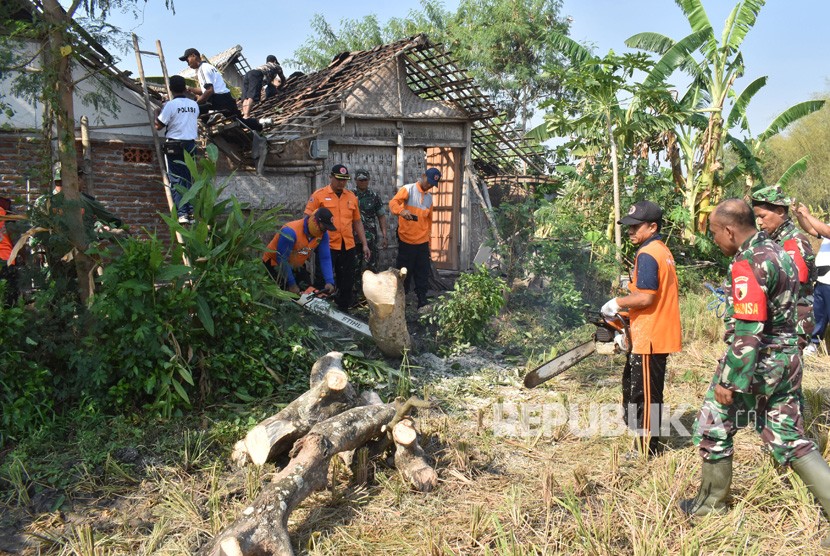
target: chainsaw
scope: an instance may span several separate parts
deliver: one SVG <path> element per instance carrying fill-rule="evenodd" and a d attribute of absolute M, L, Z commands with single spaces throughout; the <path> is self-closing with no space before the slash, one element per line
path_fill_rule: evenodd
<path fill-rule="evenodd" d="M 610 355 L 618 353 L 628 353 L 631 349 L 631 345 L 628 313 L 619 313 L 611 317 L 606 317 L 598 312 L 588 312 L 588 321 L 597 327 L 591 340 L 571 349 L 540 365 L 528 373 L 523 380 L 526 388 L 533 388 L 560 374 L 593 354 Z"/>
<path fill-rule="evenodd" d="M 337 309 L 329 303 L 326 299 L 330 295 L 323 291 L 310 287 L 300 294 L 300 298 L 292 301 L 312 313 L 329 318 L 359 333 L 371 338 L 372 334 L 368 325 Z"/>

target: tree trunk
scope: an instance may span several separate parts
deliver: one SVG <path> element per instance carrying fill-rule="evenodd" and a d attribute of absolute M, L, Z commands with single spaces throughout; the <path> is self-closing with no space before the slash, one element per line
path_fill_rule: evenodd
<path fill-rule="evenodd" d="M 89 248 L 83 224 L 80 195 L 75 138 L 74 103 L 73 97 L 74 87 L 70 64 L 72 49 L 67 30 L 70 19 L 56 0 L 43 0 L 44 16 L 49 25 L 48 46 L 45 50 L 45 66 L 44 71 L 48 74 L 54 72 L 52 87 L 45 90 L 46 103 L 50 106 L 54 115 L 59 158 L 61 165 L 62 191 L 66 200 L 64 221 L 67 226 L 68 239 L 77 251 L 74 259 L 81 301 L 85 304 L 91 296 L 93 289 L 92 275 L 93 261 L 84 253 Z"/>
<path fill-rule="evenodd" d="M 277 414 L 263 421 L 250 430 L 244 441 L 248 457 L 254 464 L 259 465 L 275 460 L 281 455 L 289 451 L 295 442 L 309 432 L 313 426 L 360 404 L 360 400 L 349 383 L 347 375 L 341 369 L 331 368 L 314 386 L 292 402 Z M 239 466 L 247 461 L 241 455 L 241 446 L 237 445 L 232 456 Z"/>
<path fill-rule="evenodd" d="M 610 114 L 607 114 L 607 131 L 609 139 L 612 168 L 613 194 L 614 206 L 614 231 L 616 251 L 616 258 L 618 265 L 622 265 L 622 240 L 621 225 L 618 223 L 621 217 L 620 206 L 620 193 L 619 174 L 617 145 L 613 135 L 610 118 Z"/>
<path fill-rule="evenodd" d="M 377 274 L 369 270 L 364 271 L 362 279 L 363 285 L 363 292 L 369 307 L 369 325 L 374 341 L 383 354 L 389 357 L 400 357 L 411 345 L 411 339 L 405 319 L 405 298 L 403 285 L 407 270 L 390 269 Z"/>
<path fill-rule="evenodd" d="M 222 532 L 206 547 L 202 554 L 216 556 L 225 554 L 290 556 L 294 555 L 287 529 L 287 521 L 292 511 L 311 493 L 326 487 L 330 460 L 337 453 L 355 449 L 381 434 L 386 424 L 396 416 L 396 408 L 392 403 L 354 408 L 314 426 L 309 433 L 295 444 L 290 462 L 270 483 L 266 484 L 254 502 L 243 511 L 243 516 Z"/>

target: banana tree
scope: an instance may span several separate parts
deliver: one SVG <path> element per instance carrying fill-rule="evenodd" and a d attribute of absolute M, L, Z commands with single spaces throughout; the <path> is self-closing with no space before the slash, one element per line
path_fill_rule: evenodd
<path fill-rule="evenodd" d="M 700 156 L 700 169 L 694 173 L 694 185 L 689 187 L 690 179 L 687 174 L 686 203 L 690 213 L 690 226 L 701 222 L 700 217 L 709 212 L 722 193 L 718 177 L 723 167 L 723 147 L 727 125 L 722 114 L 735 82 L 744 72 L 744 62 L 740 48 L 747 34 L 756 22 L 759 13 L 764 4 L 765 0 L 741 0 L 732 10 L 726 20 L 719 41 L 700 0 L 675 0 L 688 21 L 696 40 L 701 40 L 700 46 L 689 52 L 682 61 L 675 56 L 665 58 L 679 43 L 659 33 L 643 33 L 630 37 L 625 43 L 630 47 L 663 54 L 666 65 L 658 63 L 648 79 L 664 80 L 676 69 L 681 68 L 693 76 L 692 87 L 704 90 L 709 102 L 694 109 L 708 119 L 705 131 L 687 136 L 693 142 L 687 146 L 687 169 L 692 169 L 692 164 L 688 159 Z M 696 50 L 702 57 L 698 62 L 693 55 Z M 693 235 L 694 230 L 689 228 L 686 236 Z M 699 99 L 704 97 L 700 94 L 695 94 Z"/>
<path fill-rule="evenodd" d="M 571 138 L 569 145 L 572 154 L 579 152 L 586 156 L 602 157 L 606 152 L 610 162 L 613 193 L 613 212 L 611 216 L 618 261 L 622 258 L 622 235 L 620 226 L 616 223 L 620 218 L 620 160 L 627 147 L 632 146 L 635 137 L 654 127 L 652 119 L 642 114 L 631 112 L 621 105 L 620 95 L 634 96 L 636 87 L 631 78 L 636 70 L 648 71 L 650 64 L 647 57 L 641 54 L 616 55 L 612 51 L 602 58 L 595 55 L 582 45 L 562 34 L 554 34 L 551 38 L 552 47 L 562 53 L 571 64 L 566 69 L 550 68 L 550 72 L 556 71 L 564 89 L 569 92 L 569 97 L 548 103 L 544 124 L 529 132 L 529 136 L 541 141 L 554 136 Z"/>

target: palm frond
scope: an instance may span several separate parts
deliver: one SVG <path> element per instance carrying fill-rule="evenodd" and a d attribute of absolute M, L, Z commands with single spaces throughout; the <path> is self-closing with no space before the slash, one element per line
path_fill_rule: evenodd
<path fill-rule="evenodd" d="M 572 64 L 576 66 L 580 66 L 590 61 L 595 63 L 596 57 L 587 48 L 569 37 L 560 33 L 552 33 L 550 39 L 550 43 L 553 48 L 565 55 Z"/>
<path fill-rule="evenodd" d="M 728 133 L 725 140 L 733 149 L 740 159 L 740 165 L 743 171 L 755 177 L 761 178 L 763 174 L 756 157 L 747 144 Z"/>
<path fill-rule="evenodd" d="M 707 35 L 705 31 L 697 31 L 687 36 L 679 41 L 670 48 L 655 65 L 645 80 L 643 85 L 647 87 L 653 87 L 665 81 L 673 72 L 690 58 L 691 53 L 699 48 L 706 41 Z"/>
<path fill-rule="evenodd" d="M 755 94 L 767 83 L 767 76 L 763 76 L 750 83 L 740 94 L 736 100 L 727 118 L 726 127 L 728 129 L 732 128 L 740 120 L 746 120 L 746 107 Z M 747 127 L 743 125 L 744 129 Z"/>
<path fill-rule="evenodd" d="M 706 48 L 703 50 L 707 58 L 711 58 L 717 47 L 712 26 L 702 4 L 701 0 L 675 0 L 675 3 L 680 7 L 687 19 L 693 32 L 702 32 L 707 35 Z"/>
<path fill-rule="evenodd" d="M 807 169 L 809 158 L 809 154 L 794 163 L 784 172 L 777 182 L 782 188 L 786 189 L 790 180 L 804 173 Z"/>
<path fill-rule="evenodd" d="M 628 47 L 663 55 L 675 44 L 674 40 L 666 36 L 659 33 L 649 32 L 644 32 L 633 35 L 624 41 Z"/>
<path fill-rule="evenodd" d="M 803 102 L 795 105 L 787 109 L 774 120 L 765 131 L 758 136 L 758 141 L 762 142 L 779 133 L 789 125 L 801 118 L 819 110 L 824 106 L 825 100 L 813 100 Z"/>
<path fill-rule="evenodd" d="M 733 52 L 739 49 L 749 30 L 753 27 L 757 20 L 758 15 L 765 3 L 765 0 L 744 0 L 735 8 L 739 8 L 737 16 L 734 21 L 734 24 L 728 39 L 723 41 L 723 45 Z"/>

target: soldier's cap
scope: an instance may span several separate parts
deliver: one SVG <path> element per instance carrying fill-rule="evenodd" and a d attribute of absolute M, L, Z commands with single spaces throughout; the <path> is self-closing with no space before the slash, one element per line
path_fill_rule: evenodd
<path fill-rule="evenodd" d="M 640 224 L 646 222 L 660 222 L 663 217 L 663 210 L 656 204 L 649 201 L 639 201 L 630 207 L 627 215 L 619 220 L 617 224 L 626 225 L 631 225 Z"/>
<path fill-rule="evenodd" d="M 780 185 L 776 184 L 775 185 L 763 187 L 751 193 L 751 200 L 754 202 L 766 203 L 777 206 L 783 206 L 788 207 L 792 204 L 792 200 L 784 192 Z"/>
<path fill-rule="evenodd" d="M 314 216 L 315 219 L 324 230 L 331 231 L 336 231 L 336 228 L 333 222 L 333 215 L 329 209 L 324 207 L 320 207 L 315 211 Z"/>
<path fill-rule="evenodd" d="M 440 172 L 437 168 L 428 168 L 425 173 L 427 181 L 431 186 L 437 186 L 442 176 Z"/>
<path fill-rule="evenodd" d="M 201 58 L 200 52 L 197 49 L 193 48 L 189 48 L 185 50 L 183 55 L 178 59 L 181 61 L 187 61 L 188 57 L 191 55 L 195 55 L 199 58 Z"/>
<path fill-rule="evenodd" d="M 338 165 L 333 166 L 331 172 L 332 176 L 338 179 L 349 180 L 350 176 L 347 167 L 341 164 L 336 164 Z"/>
<path fill-rule="evenodd" d="M 355 179 L 358 180 L 369 180 L 370 178 L 370 174 L 367 170 L 363 169 L 357 169 L 355 175 Z"/>

